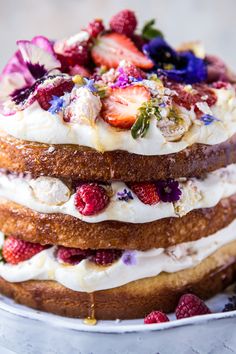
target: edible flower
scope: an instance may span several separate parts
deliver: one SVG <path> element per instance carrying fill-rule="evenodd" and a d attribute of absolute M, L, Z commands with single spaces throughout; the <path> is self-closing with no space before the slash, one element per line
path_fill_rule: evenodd
<path fill-rule="evenodd" d="M 134 251 L 128 250 L 124 252 L 123 252 L 122 256 L 122 260 L 125 265 L 136 265 L 137 263 L 136 252 Z"/>
<path fill-rule="evenodd" d="M 207 79 L 207 68 L 206 64 L 204 60 L 195 56 L 191 51 L 178 52 L 171 48 L 164 39 L 158 36 L 142 47 L 145 53 L 155 64 L 155 68 L 158 74 L 166 76 L 168 79 L 179 82 L 184 83 L 191 84 L 204 81 Z"/>
<path fill-rule="evenodd" d="M 53 114 L 55 114 L 62 110 L 64 108 L 65 102 L 64 98 L 62 97 L 54 96 L 53 94 L 52 98 L 53 97 L 51 101 L 50 102 L 51 106 L 48 111 Z"/>
<path fill-rule="evenodd" d="M 159 196 L 161 201 L 164 202 L 175 202 L 179 200 L 182 193 L 179 187 L 179 182 L 172 179 L 168 179 L 166 180 L 160 180 L 156 182 L 158 193 Z"/>
<path fill-rule="evenodd" d="M 216 121 L 220 121 L 220 120 L 212 115 L 208 114 L 206 114 L 202 116 L 201 115 L 200 119 L 204 124 L 205 125 L 207 126 Z"/>
<path fill-rule="evenodd" d="M 125 188 L 122 192 L 117 192 L 118 200 L 123 201 L 129 202 L 127 201 L 132 200 L 134 199 L 132 194 L 131 191 L 130 191 Z"/>

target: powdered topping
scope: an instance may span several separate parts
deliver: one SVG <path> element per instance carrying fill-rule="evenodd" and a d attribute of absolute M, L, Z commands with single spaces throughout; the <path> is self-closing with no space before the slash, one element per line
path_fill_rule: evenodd
<path fill-rule="evenodd" d="M 136 32 L 137 20 L 133 10 L 123 10 L 111 18 L 108 32 L 101 19 L 94 19 L 87 27 L 71 37 L 53 42 L 42 36 L 37 36 L 30 41 L 24 40 L 17 41 L 18 49 L 4 69 L 0 78 L 0 109 L 1 115 L 0 126 L 3 130 L 17 138 L 48 143 L 71 144 L 85 145 L 101 151 L 121 149 L 144 155 L 166 154 L 179 151 L 194 143 L 216 144 L 225 141 L 235 133 L 234 125 L 236 101 L 234 87 L 236 79 L 224 63 L 211 56 L 207 56 L 201 46 L 195 43 L 185 44 L 177 50 L 171 48 L 160 31 L 155 28 L 154 19 L 145 24 L 140 34 Z M 32 130 L 29 120 L 38 116 L 40 129 Z M 224 106 L 219 102 L 225 94 Z M 53 116 L 53 127 L 48 112 Z M 40 123 L 46 122 L 46 129 L 42 128 L 44 124 Z M 88 129 L 83 125 L 91 125 Z"/>

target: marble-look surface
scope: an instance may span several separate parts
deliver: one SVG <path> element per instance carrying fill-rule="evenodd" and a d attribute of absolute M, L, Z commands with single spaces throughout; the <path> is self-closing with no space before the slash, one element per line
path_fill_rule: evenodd
<path fill-rule="evenodd" d="M 143 320 L 121 321 L 99 321 L 96 326 L 86 326 L 80 319 L 69 319 L 29 309 L 23 306 L 16 305 L 10 300 L 0 296 L 0 354 L 7 354 L 68 354 L 165 354 L 228 354 L 236 353 L 236 311 L 224 313 L 221 312 L 232 290 L 228 289 L 227 292 L 218 295 L 207 302 L 208 306 L 215 313 L 176 321 L 171 314 L 172 321 L 164 324 L 144 325 Z"/>
<path fill-rule="evenodd" d="M 0 69 L 2 68 L 13 51 L 15 47 L 15 41 L 18 39 L 28 39 L 37 34 L 42 34 L 52 38 L 57 38 L 66 36 L 77 32 L 80 27 L 86 25 L 88 21 L 96 17 L 105 18 L 107 22 L 111 15 L 124 8 L 131 8 L 135 9 L 140 20 L 140 25 L 146 20 L 152 18 L 157 18 L 159 26 L 162 29 L 170 43 L 177 45 L 183 41 L 201 39 L 203 40 L 209 53 L 214 53 L 222 56 L 230 65 L 236 69 L 236 28 L 235 24 L 236 0 L 131 0 L 39 0 L 0 0 L 0 44 L 1 48 L 0 63 Z"/>

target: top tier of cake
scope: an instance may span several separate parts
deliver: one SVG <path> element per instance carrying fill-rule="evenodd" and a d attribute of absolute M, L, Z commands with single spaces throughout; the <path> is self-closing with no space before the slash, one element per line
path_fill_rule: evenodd
<path fill-rule="evenodd" d="M 160 31 L 155 30 L 153 20 L 146 24 L 140 34 L 134 33 L 137 23 L 129 17 L 124 26 L 111 21 L 110 28 L 106 30 L 101 20 L 96 20 L 76 35 L 63 40 L 51 41 L 39 35 L 30 41 L 17 41 L 18 49 L 4 69 L 0 78 L 0 113 L 1 145 L 3 153 L 1 157 L 1 167 L 17 172 L 25 171 L 37 176 L 43 174 L 66 177 L 104 180 L 121 179 L 125 181 L 155 179 L 186 176 L 198 176 L 229 164 L 236 162 L 236 158 L 233 153 L 236 128 L 236 108 L 235 77 L 220 59 L 205 54 L 202 46 L 198 43 L 185 44 L 176 51 L 168 45 Z M 130 164 L 138 167 L 130 173 Z"/>

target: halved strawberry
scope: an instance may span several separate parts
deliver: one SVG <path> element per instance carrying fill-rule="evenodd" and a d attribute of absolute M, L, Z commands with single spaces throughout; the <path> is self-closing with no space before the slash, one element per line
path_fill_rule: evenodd
<path fill-rule="evenodd" d="M 156 183 L 148 182 L 141 182 L 137 183 L 130 184 L 131 189 L 144 204 L 152 205 L 157 204 L 160 200 L 160 198 L 158 194 L 157 188 L 155 184 Z"/>
<path fill-rule="evenodd" d="M 101 113 L 103 119 L 111 125 L 123 129 L 130 129 L 134 123 L 137 117 L 138 109 L 143 103 L 149 100 L 151 96 L 149 91 L 145 87 L 141 86 L 128 86 L 124 88 L 115 88 L 111 89 L 110 94 L 107 98 L 104 99 L 102 103 L 103 105 Z"/>
<path fill-rule="evenodd" d="M 132 63 L 138 67 L 144 69 L 149 69 L 153 67 L 153 62 L 149 59 L 141 52 L 137 48 L 135 45 L 129 38 L 122 34 L 116 33 L 109 33 L 100 37 L 99 39 L 93 48 L 91 53 L 95 64 L 99 65 L 104 65 L 108 68 L 116 68 L 119 64 L 121 60 L 126 60 Z"/>

